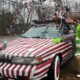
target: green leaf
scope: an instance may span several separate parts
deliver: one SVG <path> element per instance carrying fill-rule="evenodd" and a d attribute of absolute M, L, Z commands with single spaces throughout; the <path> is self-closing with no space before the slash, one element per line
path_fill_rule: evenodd
<path fill-rule="evenodd" d="M 61 38 L 59 37 L 56 38 L 52 41 L 57 44 L 61 43 Z"/>

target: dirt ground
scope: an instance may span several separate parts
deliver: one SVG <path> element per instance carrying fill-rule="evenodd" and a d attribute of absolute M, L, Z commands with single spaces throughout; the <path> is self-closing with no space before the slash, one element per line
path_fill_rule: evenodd
<path fill-rule="evenodd" d="M 80 61 L 80 57 L 76 58 L 78 57 L 75 57 L 69 61 L 62 67 L 61 72 L 61 80 L 80 80 L 80 78 L 77 78 L 76 76 L 79 70 L 80 70 L 80 66 L 79 61 Z"/>

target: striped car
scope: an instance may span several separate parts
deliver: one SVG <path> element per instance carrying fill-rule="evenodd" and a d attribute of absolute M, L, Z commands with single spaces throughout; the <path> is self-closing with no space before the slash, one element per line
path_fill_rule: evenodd
<path fill-rule="evenodd" d="M 46 77 L 47 79 L 48 80 L 59 80 L 60 76 L 59 77 L 60 70 L 60 66 L 67 61 L 73 56 L 74 56 L 75 50 L 75 41 L 74 43 L 75 35 L 73 34 L 67 34 L 63 33 L 63 35 L 60 35 L 59 32 L 58 27 L 57 29 L 55 25 L 45 26 L 47 25 L 34 25 L 34 26 L 30 28 L 27 32 L 21 35 L 21 38 L 19 38 L 8 43 L 6 48 L 1 51 L 0 54 L 0 76 L 5 79 L 10 80 L 41 80 Z M 60 43 L 55 43 L 54 40 L 60 37 L 61 40 Z"/>

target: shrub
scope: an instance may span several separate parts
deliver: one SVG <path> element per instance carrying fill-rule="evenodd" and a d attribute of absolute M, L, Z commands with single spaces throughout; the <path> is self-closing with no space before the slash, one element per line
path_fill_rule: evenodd
<path fill-rule="evenodd" d="M 2 14 L 0 14 L 0 35 L 7 34 L 7 28 L 9 28 L 13 20 L 13 14 L 9 12 L 4 13 L 6 12 L 2 12 Z"/>

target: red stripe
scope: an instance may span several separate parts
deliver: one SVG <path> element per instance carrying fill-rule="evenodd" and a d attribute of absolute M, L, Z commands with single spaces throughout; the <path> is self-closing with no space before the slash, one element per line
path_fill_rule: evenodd
<path fill-rule="evenodd" d="M 35 45 L 35 40 L 31 40 L 32 41 L 24 40 L 23 38 L 22 41 L 16 41 L 14 44 L 16 44 L 16 42 L 18 42 L 18 43 L 21 42 L 23 44 L 23 43 L 26 43 L 26 46 L 27 46 L 27 44 L 31 46 L 31 43 L 33 45 L 33 48 L 34 46 L 38 47 L 41 43 L 45 42 L 46 40 L 42 42 L 42 40 L 39 40 L 40 41 L 36 40 L 37 42 L 39 42 L 38 46 L 37 45 Z M 12 53 L 14 53 L 20 50 L 21 48 L 19 47 L 20 49 L 17 49 L 17 47 L 14 46 L 14 48 L 13 47 L 11 48 L 11 46 L 9 51 L 11 51 Z M 48 43 L 49 40 L 45 44 Z M 19 52 L 17 53 L 18 56 Z M 24 50 L 21 51 L 20 53 Z M 24 54 L 27 52 L 23 53 Z M 28 44 L 27 41 L 28 41 Z M 17 45 L 18 46 L 19 44 Z M 29 43 L 29 42 L 31 42 Z M 9 47 L 8 48 L 9 49 Z M 13 50 L 13 49 L 15 49 Z M 29 39 L 30 40 L 30 39 Z M 34 41 L 34 42 L 33 42 Z M 23 42 L 23 43 L 22 42 Z M 20 46 L 21 46 L 21 45 Z M 23 47 L 23 46 L 22 46 Z M 13 48 L 13 49 L 12 48 Z M 16 49 L 17 49 L 17 50 Z M 16 50 L 16 51 L 15 51 Z"/>
<path fill-rule="evenodd" d="M 5 51 L 9 51 L 13 50 L 14 52 L 14 49 L 18 47 L 18 48 L 22 47 L 22 45 L 15 43 L 11 46 L 7 46 L 9 47 L 4 51 L 7 52 Z"/>
<path fill-rule="evenodd" d="M 0 66 L 0 67 L 4 64 L 3 62 Z"/>
<path fill-rule="evenodd" d="M 51 60 L 49 60 L 43 63 L 44 64 L 37 65 L 36 71 L 37 70 L 41 68 L 46 65 L 50 64 L 52 62 L 52 58 Z"/>
<path fill-rule="evenodd" d="M 52 45 L 48 46 L 46 46 L 40 50 L 35 53 L 35 55 L 36 55 L 52 47 L 54 46 Z"/>
<path fill-rule="evenodd" d="M 44 45 L 43 43 L 37 46 L 36 45 L 36 49 L 28 54 L 29 55 L 36 51 L 37 50 L 41 48 L 47 44 L 49 44 L 44 42 Z"/>
<path fill-rule="evenodd" d="M 62 57 L 65 58 L 73 53 L 70 53 L 73 51 L 69 51 L 65 53 L 66 55 Z"/>
<path fill-rule="evenodd" d="M 28 66 L 25 66 L 25 67 L 22 72 L 22 76 L 25 76 L 25 71 Z"/>
<path fill-rule="evenodd" d="M 21 67 L 23 66 L 21 64 L 17 70 L 17 76 L 19 76 L 19 72 Z"/>
<path fill-rule="evenodd" d="M 56 76 L 58 79 L 59 75 L 59 71 L 60 63 L 58 60 L 56 70 Z"/>
<path fill-rule="evenodd" d="M 9 73 L 9 69 L 12 65 L 11 63 L 10 65 L 7 69 L 6 71 L 7 77 L 10 77 Z"/>
<path fill-rule="evenodd" d="M 14 72 L 15 67 L 16 69 L 16 64 L 12 69 L 11 71 L 13 79 L 15 77 Z"/>
<path fill-rule="evenodd" d="M 21 56 L 24 56 L 27 52 L 28 54 L 28 50 L 26 50 L 22 52 Z"/>
<path fill-rule="evenodd" d="M 17 47 L 19 48 L 15 48 L 10 52 L 14 54 L 11 55 L 16 55 L 13 53 L 15 53 L 23 48 L 24 47 Z"/>
<path fill-rule="evenodd" d="M 66 48 L 70 46 L 71 45 L 68 45 L 64 47 L 55 51 L 53 50 L 53 52 L 52 52 L 49 54 L 41 58 L 44 58 L 53 54 L 60 51 L 60 50 L 64 50 Z M 51 49 L 48 53 L 47 51 L 48 54 L 51 50 L 52 51 Z M 61 47 L 60 45 L 59 47 Z M 56 47 L 56 49 L 57 49 L 57 48 Z"/>
<path fill-rule="evenodd" d="M 66 50 L 62 53 L 62 56 L 66 54 L 65 53 L 70 51 L 71 50 L 73 49 L 71 48 L 70 48 Z"/>
<path fill-rule="evenodd" d="M 33 67 L 30 67 L 28 74 L 28 79 L 26 80 L 30 80 L 30 77 L 32 70 Z"/>
<path fill-rule="evenodd" d="M 22 46 L 18 45 L 19 46 L 15 46 L 10 48 L 9 47 L 5 50 L 4 51 L 6 54 L 5 55 L 7 54 L 8 56 L 11 51 L 11 53 L 15 53 L 15 52 L 21 49 Z M 14 50 L 16 49 L 16 51 Z M 18 47 L 18 48 L 17 49 L 17 47 Z M 8 51 L 8 49 L 9 49 L 9 50 Z M 6 52 L 7 52 L 8 53 L 6 53 Z"/>
<path fill-rule="evenodd" d="M 49 69 L 49 67 L 45 68 L 45 69 L 33 75 L 36 76 L 44 72 L 44 71 L 47 71 Z M 46 72 L 46 73 L 48 73 Z"/>
<path fill-rule="evenodd" d="M 51 48 L 50 46 L 51 49 L 47 51 L 46 50 L 48 49 L 42 50 L 47 52 L 43 53 L 45 54 L 48 53 L 53 50 L 55 50 L 57 48 L 62 47 L 60 46 L 67 44 L 65 43 L 61 43 L 60 45 L 54 46 L 54 44 Z M 40 55 L 41 56 L 44 54 Z M 40 53 L 41 53 L 41 52 L 40 51 Z M 37 54 L 38 54 L 38 53 L 37 52 Z"/>
<path fill-rule="evenodd" d="M 3 77 L 5 75 L 4 72 L 4 68 L 8 65 L 6 64 L 2 69 L 2 73 Z"/>
<path fill-rule="evenodd" d="M 22 49 L 19 49 L 19 50 L 15 51 L 16 54 L 13 54 L 17 56 L 18 55 L 19 56 L 20 53 L 22 53 L 24 50 L 28 49 L 28 47 L 25 48 L 22 47 Z M 28 53 L 28 50 L 27 50 Z M 21 50 L 19 51 L 19 50 Z M 18 54 L 16 55 L 16 54 Z M 18 51 L 18 52 L 17 51 Z"/>
<path fill-rule="evenodd" d="M 44 77 L 45 74 L 46 76 L 47 72 L 44 73 L 44 74 L 36 78 L 39 78 Z"/>

